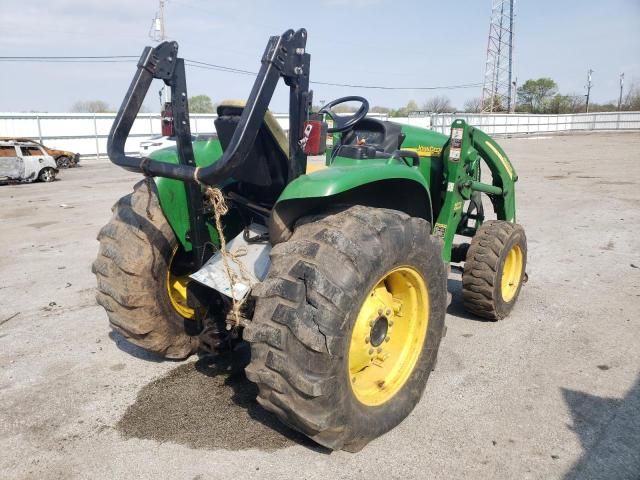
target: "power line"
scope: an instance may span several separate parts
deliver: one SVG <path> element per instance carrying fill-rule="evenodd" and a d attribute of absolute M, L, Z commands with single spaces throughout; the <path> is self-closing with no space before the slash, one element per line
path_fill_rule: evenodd
<path fill-rule="evenodd" d="M 432 86 L 426 87 L 422 86 L 418 87 L 398 87 L 384 86 L 370 85 L 348 84 L 333 83 L 329 82 L 315 81 L 310 81 L 310 83 L 319 85 L 343 87 L 351 88 L 368 89 L 393 90 L 449 90 L 453 89 L 476 88 L 482 85 L 482 83 L 442 86 Z"/>
<path fill-rule="evenodd" d="M 199 61 L 191 59 L 185 59 L 185 62 L 191 66 L 199 67 L 201 68 L 221 71 L 225 71 L 231 73 L 235 73 L 256 76 L 257 72 L 230 67 Z"/>
<path fill-rule="evenodd" d="M 135 63 L 139 57 L 127 55 L 113 55 L 109 56 L 0 56 L 0 62 L 23 62 L 46 63 Z M 391 91 L 411 91 L 448 90 L 472 88 L 476 88 L 483 83 L 473 83 L 452 85 L 430 86 L 397 86 L 375 85 L 348 83 L 340 83 L 320 81 L 310 81 L 311 84 L 336 87 L 366 89 L 373 89 Z M 185 58 L 185 64 L 191 67 L 243 75 L 256 76 L 257 72 Z"/>
<path fill-rule="evenodd" d="M 330 86 L 353 88 L 368 89 L 395 90 L 426 90 L 449 89 L 474 88 L 482 85 L 481 83 L 477 83 L 445 86 L 421 87 L 399 87 L 372 85 L 350 84 L 337 83 L 320 81 L 310 81 L 311 84 Z M 193 67 L 208 69 L 255 76 L 256 72 L 203 62 L 190 59 L 185 59 L 186 64 Z"/>
<path fill-rule="evenodd" d="M 112 59 L 123 58 L 136 59 L 140 56 L 124 55 L 106 55 L 104 56 L 0 56 L 0 59 L 5 60 L 34 60 L 45 59 L 43 60 L 56 59 Z"/>
<path fill-rule="evenodd" d="M 80 60 L 72 59 L 49 59 L 45 60 L 41 59 L 32 59 L 28 60 L 12 59 L 11 60 L 0 58 L 0 62 L 4 62 L 6 63 L 10 62 L 27 63 L 135 63 L 135 60 L 127 59 L 78 59 Z"/>

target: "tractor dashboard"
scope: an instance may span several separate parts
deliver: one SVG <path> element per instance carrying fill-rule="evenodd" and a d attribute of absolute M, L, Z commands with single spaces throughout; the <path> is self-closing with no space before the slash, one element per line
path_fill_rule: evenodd
<path fill-rule="evenodd" d="M 389 158 L 396 150 L 400 149 L 404 136 L 401 131 L 401 125 L 391 122 L 370 118 L 365 118 L 360 121 L 350 130 L 343 135 L 341 143 L 340 155 L 352 158 Z"/>

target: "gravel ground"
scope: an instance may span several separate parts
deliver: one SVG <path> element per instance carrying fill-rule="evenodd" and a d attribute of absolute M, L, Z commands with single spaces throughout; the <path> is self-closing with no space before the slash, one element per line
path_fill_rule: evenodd
<path fill-rule="evenodd" d="M 362 478 L 381 475 L 387 478 L 602 479 L 640 479 L 640 223 L 640 133 L 629 133 L 500 140 L 518 171 L 518 215 L 527 232 L 529 244 L 529 280 L 511 317 L 495 324 L 469 317 L 461 308 L 460 277 L 454 273 L 448 283 L 454 298 L 447 316 L 448 334 L 442 343 L 437 370 L 432 375 L 422 401 L 404 423 L 357 454 L 326 451 L 283 426 L 254 402 L 255 388 L 243 378 L 229 377 L 224 359 L 214 365 L 194 357 L 185 362 L 160 361 L 110 332 L 105 312 L 94 303 L 94 278 L 89 269 L 97 251 L 96 232 L 109 218 L 111 205 L 140 178 L 97 159 L 79 168 L 62 172 L 54 184 L 0 186 L 0 355 L 0 478 L 189 478 Z"/>

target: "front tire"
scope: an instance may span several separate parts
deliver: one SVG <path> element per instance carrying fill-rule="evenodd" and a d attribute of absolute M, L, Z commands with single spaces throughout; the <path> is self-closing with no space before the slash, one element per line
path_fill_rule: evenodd
<path fill-rule="evenodd" d="M 52 182 L 55 180 L 56 174 L 55 170 L 53 168 L 47 167 L 42 170 L 39 174 L 38 179 L 43 182 L 48 183 Z"/>
<path fill-rule="evenodd" d="M 72 161 L 68 156 L 64 156 L 64 155 L 57 158 L 56 161 L 58 168 L 70 168 L 72 165 Z"/>
<path fill-rule="evenodd" d="M 501 220 L 492 220 L 484 223 L 473 238 L 466 257 L 462 279 L 462 286 L 464 306 L 468 311 L 482 317 L 499 321 L 509 315 L 515 305 L 526 276 L 527 248 L 526 236 L 524 230 L 520 225 Z"/>
<path fill-rule="evenodd" d="M 180 250 L 178 242 L 160 207 L 154 182 L 142 181 L 135 185 L 133 193 L 122 197 L 114 206 L 112 219 L 99 231 L 98 238 L 100 245 L 98 255 L 91 268 L 97 279 L 97 302 L 105 308 L 112 328 L 136 345 L 171 359 L 183 359 L 196 351 L 198 343 L 193 320 L 185 318 L 191 313 L 185 302 L 180 301 L 180 277 L 172 274 L 173 259 Z"/>
<path fill-rule="evenodd" d="M 254 292 L 257 298 L 253 320 L 243 333 L 243 338 L 251 343 L 252 356 L 246 376 L 259 386 L 258 402 L 285 422 L 327 448 L 358 451 L 369 442 L 398 425 L 413 409 L 420 399 L 434 365 L 443 332 L 446 302 L 446 272 L 441 256 L 441 246 L 430 234 L 430 226 L 426 221 L 391 210 L 355 206 L 339 213 L 302 219 L 289 241 L 276 245 L 272 251 L 272 265 L 267 277 Z"/>

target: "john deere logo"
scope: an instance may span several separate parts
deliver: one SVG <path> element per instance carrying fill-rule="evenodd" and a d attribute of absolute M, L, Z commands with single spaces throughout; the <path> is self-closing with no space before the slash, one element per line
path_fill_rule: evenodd
<path fill-rule="evenodd" d="M 441 154 L 442 148 L 433 146 L 427 146 L 419 145 L 414 148 L 401 148 L 405 150 L 415 151 L 421 157 L 426 157 L 437 156 Z"/>

